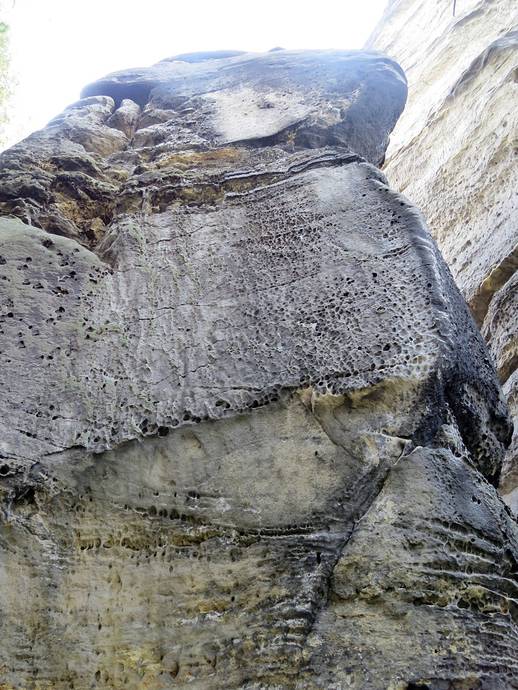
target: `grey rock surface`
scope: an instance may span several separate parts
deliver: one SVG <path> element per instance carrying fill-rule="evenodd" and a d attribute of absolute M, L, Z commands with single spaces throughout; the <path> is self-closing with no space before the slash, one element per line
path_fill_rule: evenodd
<path fill-rule="evenodd" d="M 0 683 L 1 689 L 172 688 L 374 688 L 517 688 L 517 527 L 494 490 L 511 433 L 506 407 L 486 347 L 418 211 L 390 188 L 377 168 L 406 97 L 405 79 L 396 63 L 375 53 L 276 51 L 265 55 L 180 55 L 151 68 L 114 74 L 86 88 L 83 98 L 38 132 L 0 156 L 1 409 L 0 462 Z"/>

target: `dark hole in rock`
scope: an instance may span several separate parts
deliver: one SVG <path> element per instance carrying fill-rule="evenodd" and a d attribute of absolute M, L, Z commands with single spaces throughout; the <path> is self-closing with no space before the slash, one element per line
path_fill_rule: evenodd
<path fill-rule="evenodd" d="M 21 488 L 17 493 L 15 497 L 15 502 L 18 503 L 35 504 L 35 491 L 33 486 L 25 488 Z"/>

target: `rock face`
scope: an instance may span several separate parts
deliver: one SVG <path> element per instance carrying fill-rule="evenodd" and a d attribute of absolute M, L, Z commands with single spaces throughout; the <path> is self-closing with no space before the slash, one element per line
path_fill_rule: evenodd
<path fill-rule="evenodd" d="M 518 428 L 517 388 L 518 334 L 516 270 L 518 266 L 517 195 L 518 180 L 517 151 L 518 111 L 518 9 L 514 0 L 463 0 L 456 3 L 456 16 L 452 15 L 452 0 L 439 0 L 433 3 L 422 0 L 393 0 L 369 42 L 369 47 L 384 51 L 399 61 L 404 68 L 409 82 L 409 98 L 407 107 L 393 134 L 385 168 L 389 181 L 419 206 L 488 343 Z M 504 467 L 501 490 L 509 504 L 518 510 L 518 436 L 515 437 Z"/>
<path fill-rule="evenodd" d="M 2 424 L 0 478 L 0 686 L 4 689 L 168 688 L 333 689 L 516 688 L 518 647 L 517 605 L 518 530 L 494 489 L 511 430 L 500 388 L 481 337 L 417 210 L 389 188 L 379 169 L 389 135 L 407 97 L 404 76 L 395 62 L 374 53 L 280 51 L 263 55 L 226 53 L 179 56 L 148 69 L 119 73 L 87 87 L 82 100 L 2 157 L 0 231 Z"/>

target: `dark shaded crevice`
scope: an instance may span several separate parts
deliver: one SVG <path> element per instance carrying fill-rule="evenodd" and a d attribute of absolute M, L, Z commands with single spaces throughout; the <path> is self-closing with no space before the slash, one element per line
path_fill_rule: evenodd
<path fill-rule="evenodd" d="M 385 467 L 382 472 L 375 469 L 365 476 L 350 494 L 359 494 L 360 498 L 353 510 L 344 521 L 344 527 L 347 534 L 335 545 L 331 557 L 321 566 L 323 573 L 323 579 L 319 597 L 315 601 L 307 621 L 307 626 L 304 632 L 304 637 L 301 648 L 306 648 L 308 638 L 314 630 L 318 622 L 320 613 L 328 607 L 331 599 L 332 580 L 335 568 L 341 558 L 345 555 L 348 545 L 353 537 L 360 522 L 366 515 L 382 491 L 390 475 L 392 467 Z M 307 663 L 298 668 L 297 680 L 301 680 L 306 672 L 311 671 L 311 657 Z"/>
<path fill-rule="evenodd" d="M 504 365 L 500 367 L 499 372 L 500 384 L 504 385 L 512 375 L 518 367 L 518 353 L 514 353 L 505 363 Z"/>
<path fill-rule="evenodd" d="M 93 96 L 108 96 L 114 99 L 115 105 L 115 109 L 119 107 L 121 103 L 124 99 L 129 99 L 133 101 L 143 108 L 149 102 L 151 91 L 159 85 L 159 81 L 149 80 L 138 82 L 118 82 L 110 80 L 102 80 L 86 86 L 81 92 L 81 98 L 85 98 Z"/>
<path fill-rule="evenodd" d="M 383 185 L 386 201 L 391 204 L 394 213 L 406 232 L 415 251 L 420 256 L 421 264 L 429 279 L 431 302 L 435 317 L 436 331 L 442 342 L 441 348 L 440 369 L 429 396 L 430 422 L 422 427 L 420 440 L 423 445 L 430 442 L 439 426 L 444 423 L 447 406 L 453 411 L 464 444 L 472 456 L 474 464 L 490 483 L 497 486 L 506 447 L 510 445 L 512 434 L 512 424 L 506 407 L 501 396 L 500 387 L 485 343 L 474 323 L 473 317 L 465 307 L 465 302 L 447 266 L 442 263 L 438 250 L 426 228 L 421 214 L 411 207 L 406 198 Z"/>
<path fill-rule="evenodd" d="M 490 303 L 494 296 L 508 281 L 518 269 L 518 244 L 501 262 L 494 267 L 489 275 L 484 280 L 479 287 L 475 294 L 469 301 L 470 309 L 479 328 L 481 327 L 489 309 Z"/>

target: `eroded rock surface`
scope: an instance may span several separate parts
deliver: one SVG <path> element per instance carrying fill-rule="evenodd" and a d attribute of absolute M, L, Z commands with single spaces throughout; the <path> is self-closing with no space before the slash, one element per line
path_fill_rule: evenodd
<path fill-rule="evenodd" d="M 377 168 L 406 96 L 405 79 L 396 63 L 372 53 L 276 51 L 267 55 L 229 54 L 177 56 L 154 67 L 112 75 L 86 88 L 83 100 L 0 158 L 2 183 L 0 243 L 2 390 L 0 568 L 0 686 L 7 689 L 82 688 L 358 688 L 516 688 L 518 530 L 494 489 L 512 430 L 487 350 L 417 210 L 390 188 Z"/>
<path fill-rule="evenodd" d="M 369 47 L 386 52 L 404 67 L 409 83 L 408 105 L 393 134 L 384 169 L 391 184 L 410 198 L 423 211 L 431 231 L 488 342 L 511 406 L 517 395 L 515 371 L 518 360 L 518 322 L 516 307 L 516 270 L 518 266 L 517 194 L 518 180 L 517 150 L 518 109 L 518 8 L 514 0 L 464 0 L 456 2 L 456 16 L 452 15 L 452 1 L 444 0 L 432 3 L 421 0 L 395 0 L 389 3 L 385 15 L 369 41 Z M 501 489 L 509 504 L 518 510 L 518 435 L 508 455 L 503 473 Z M 513 416 L 518 434 L 518 417 Z"/>

